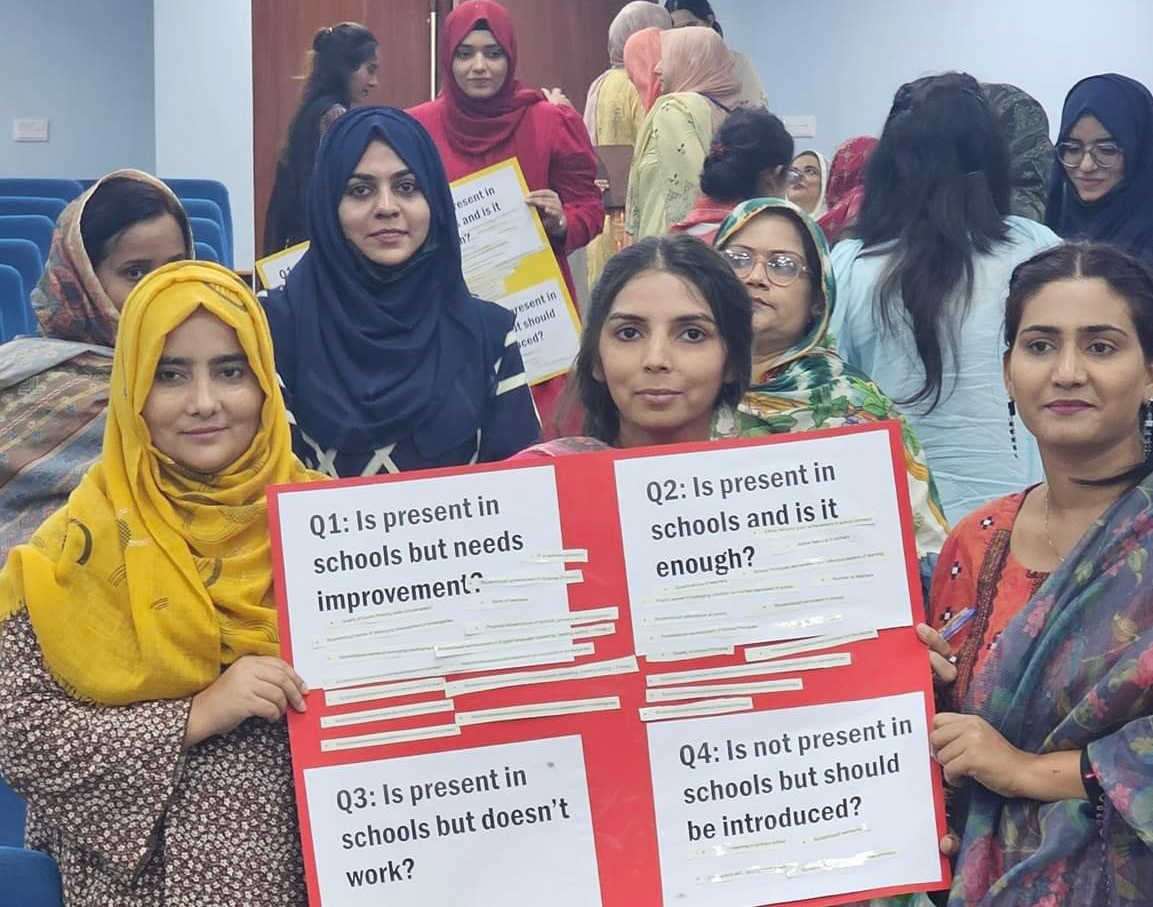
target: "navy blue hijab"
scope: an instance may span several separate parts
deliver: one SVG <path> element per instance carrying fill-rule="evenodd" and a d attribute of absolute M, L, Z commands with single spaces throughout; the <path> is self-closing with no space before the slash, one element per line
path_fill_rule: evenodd
<path fill-rule="evenodd" d="M 409 438 L 426 457 L 441 454 L 474 436 L 481 421 L 480 406 L 461 406 L 484 393 L 486 382 L 480 302 L 471 295 L 462 274 L 459 235 L 449 184 L 437 150 L 427 131 L 407 113 L 387 107 L 367 107 L 351 111 L 335 121 L 321 143 L 306 200 L 311 246 L 285 284 L 286 312 L 269 314 L 278 356 L 298 427 L 326 450 L 369 451 Z M 390 269 L 371 263 L 344 237 L 337 211 L 350 175 L 374 138 L 387 142 L 411 171 L 430 208 L 429 236 L 422 247 L 406 263 Z"/>
<path fill-rule="evenodd" d="M 1082 202 L 1059 159 L 1055 164 L 1046 212 L 1046 223 L 1064 238 L 1082 238 L 1114 244 L 1153 263 L 1153 97 L 1147 87 L 1132 79 L 1114 73 L 1087 77 L 1072 88 L 1065 101 L 1058 141 L 1065 141 L 1079 119 L 1087 113 L 1094 114 L 1124 151 L 1124 181 L 1100 200 L 1089 203 Z"/>

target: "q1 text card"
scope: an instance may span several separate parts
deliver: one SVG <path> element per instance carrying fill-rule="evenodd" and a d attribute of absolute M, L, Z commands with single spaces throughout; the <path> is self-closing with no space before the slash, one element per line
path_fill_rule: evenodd
<path fill-rule="evenodd" d="M 270 511 L 283 653 L 311 686 L 306 713 L 290 713 L 289 731 L 311 905 L 554 905 L 558 907 L 753 907 L 788 903 L 809 907 L 947 886 L 949 873 L 936 845 L 944 830 L 941 783 L 927 743 L 934 702 L 927 655 L 912 628 L 922 606 L 898 425 L 884 425 L 748 440 L 605 452 L 270 489 Z"/>

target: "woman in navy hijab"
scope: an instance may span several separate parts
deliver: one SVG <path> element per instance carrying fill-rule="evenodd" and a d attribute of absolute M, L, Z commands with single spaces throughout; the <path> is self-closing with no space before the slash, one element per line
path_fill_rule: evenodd
<path fill-rule="evenodd" d="M 266 302 L 281 380 L 293 421 L 294 450 L 306 464 L 336 478 L 501 460 L 538 440 L 539 426 L 513 329 L 514 315 L 498 305 L 474 298 L 464 282 L 453 200 L 440 158 L 426 130 L 408 115 L 392 108 L 366 107 L 345 114 L 329 129 L 320 147 L 306 202 L 311 245 L 282 288 L 271 292 Z"/>
<path fill-rule="evenodd" d="M 1112 243 L 1153 263 L 1153 96 L 1145 85 L 1117 73 L 1088 77 L 1071 88 L 1064 105 L 1057 148 L 1058 156 L 1046 211 L 1046 223 L 1063 237 Z"/>

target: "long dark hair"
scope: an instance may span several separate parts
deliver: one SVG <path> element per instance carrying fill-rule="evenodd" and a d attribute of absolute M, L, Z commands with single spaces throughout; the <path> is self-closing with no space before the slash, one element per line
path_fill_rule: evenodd
<path fill-rule="evenodd" d="M 736 108 L 717 129 L 702 168 L 700 180 L 702 192 L 713 198 L 724 201 L 742 201 L 760 195 L 759 178 L 763 171 L 789 165 L 793 159 L 794 141 L 779 118 L 762 108 Z"/>
<path fill-rule="evenodd" d="M 709 0 L 666 0 L 665 9 L 671 13 L 678 10 L 690 11 L 696 18 L 705 21 L 711 16 L 713 20 L 712 29 L 723 37 L 723 31 L 712 7 Z"/>
<path fill-rule="evenodd" d="M 644 239 L 616 254 L 608 261 L 593 290 L 583 329 L 579 351 L 571 371 L 567 395 L 558 423 L 576 401 L 584 409 L 584 433 L 612 444 L 619 434 L 619 413 L 606 384 L 593 377 L 599 363 L 600 335 L 616 297 L 631 280 L 648 270 L 674 274 L 696 287 L 709 306 L 726 352 L 727 371 L 733 377 L 722 386 L 718 402 L 736 406 L 747 389 L 751 371 L 751 301 L 744 286 L 721 257 L 698 239 L 684 234 L 670 234 Z"/>
<path fill-rule="evenodd" d="M 336 96 L 345 107 L 349 105 L 348 85 L 350 77 L 374 55 L 378 44 L 377 40 L 367 28 L 355 22 L 343 22 L 334 26 L 321 28 L 315 34 L 310 55 L 310 69 L 298 107 L 297 115 L 315 100 L 323 96 Z"/>
<path fill-rule="evenodd" d="M 973 255 L 987 252 L 1006 239 L 1010 196 L 1010 165 L 1006 138 L 978 82 L 966 73 L 950 73 L 909 82 L 898 91 L 878 145 L 867 168 L 866 191 L 855 233 L 871 251 L 892 256 L 877 293 L 884 328 L 892 331 L 900 321 L 907 320 L 926 376 L 917 393 L 899 402 L 908 404 L 927 401 L 930 412 L 943 396 L 945 348 L 955 356 L 958 328 L 968 309 L 974 278 Z"/>
<path fill-rule="evenodd" d="M 170 214 L 176 219 L 187 242 L 188 224 L 186 213 L 174 196 L 149 182 L 128 177 L 113 177 L 102 182 L 85 203 L 80 220 L 81 239 L 92 268 L 98 268 L 108 255 L 110 242 L 125 230 L 141 222 L 148 221 L 165 214 Z"/>
<path fill-rule="evenodd" d="M 1011 278 L 1005 309 L 1004 341 L 1008 357 L 1016 341 L 1026 303 L 1048 284 L 1068 279 L 1102 279 L 1112 292 L 1126 301 L 1146 363 L 1153 362 L 1153 270 L 1141 260 L 1112 245 L 1080 242 L 1063 244 L 1044 251 L 1016 267 Z M 1153 472 L 1153 461 L 1148 459 L 1121 473 L 1103 480 L 1086 480 L 1082 484 L 1093 485 L 1136 484 Z M 1142 415 L 1135 414 L 1135 428 Z"/>

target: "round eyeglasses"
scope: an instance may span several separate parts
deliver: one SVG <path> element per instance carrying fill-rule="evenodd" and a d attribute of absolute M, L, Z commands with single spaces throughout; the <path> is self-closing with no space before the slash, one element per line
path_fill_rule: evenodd
<path fill-rule="evenodd" d="M 762 254 L 743 246 L 728 246 L 720 252 L 738 277 L 744 279 L 751 275 L 757 264 L 761 262 L 765 274 L 770 283 L 781 288 L 785 288 L 791 285 L 803 274 L 812 273 L 800 257 L 789 252 L 773 252 Z"/>
<path fill-rule="evenodd" d="M 1058 144 L 1057 149 L 1058 156 L 1063 166 L 1069 169 L 1074 169 L 1080 166 L 1086 154 L 1090 155 L 1097 166 L 1103 169 L 1110 169 L 1116 166 L 1122 155 L 1122 148 L 1116 142 L 1104 142 L 1092 143 L 1087 146 L 1075 141 L 1068 141 Z"/>

